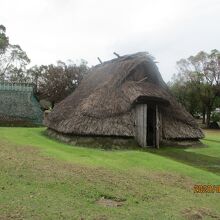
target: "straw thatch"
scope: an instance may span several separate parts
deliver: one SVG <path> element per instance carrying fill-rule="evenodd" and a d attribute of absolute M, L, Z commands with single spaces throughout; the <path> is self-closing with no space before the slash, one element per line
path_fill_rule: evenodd
<path fill-rule="evenodd" d="M 164 82 L 151 56 L 146 53 L 138 53 L 136 54 L 123 56 L 113 60 L 105 62 L 92 68 L 89 74 L 83 80 L 78 88 L 69 96 L 57 105 L 45 120 L 45 124 L 51 129 L 64 134 L 79 135 L 115 136 L 135 137 L 134 107 L 136 103 L 156 101 L 161 104 L 159 111 L 162 115 L 162 139 L 198 139 L 203 137 L 203 133 L 199 128 L 193 117 L 179 104 L 171 94 L 167 86 Z"/>
<path fill-rule="evenodd" d="M 38 125 L 42 125 L 43 119 L 43 113 L 37 100 L 35 96 L 34 95 L 34 89 L 32 84 L 16 83 L 0 82 L 0 125 L 17 125 L 21 126 Z"/>

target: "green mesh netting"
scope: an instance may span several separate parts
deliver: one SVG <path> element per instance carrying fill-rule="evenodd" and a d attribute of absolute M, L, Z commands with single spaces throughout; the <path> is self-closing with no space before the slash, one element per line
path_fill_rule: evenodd
<path fill-rule="evenodd" d="M 0 83 L 0 120 L 1 122 L 8 121 L 12 122 L 15 121 L 20 121 L 29 122 L 35 124 L 42 124 L 43 117 L 43 113 L 38 102 L 34 96 L 33 93 L 33 86 L 29 84 L 18 84 Z"/>

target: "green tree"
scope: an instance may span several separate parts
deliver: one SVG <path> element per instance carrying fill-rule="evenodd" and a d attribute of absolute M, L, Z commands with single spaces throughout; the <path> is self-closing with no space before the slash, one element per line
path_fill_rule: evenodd
<path fill-rule="evenodd" d="M 192 82 L 188 82 L 182 83 L 181 81 L 177 80 L 173 82 L 169 84 L 169 86 L 172 92 L 177 99 L 187 110 L 189 112 L 194 116 L 198 115 L 202 110 L 202 104 L 197 90 L 193 84 Z"/>
<path fill-rule="evenodd" d="M 181 93 L 181 91 L 185 86 L 184 95 L 185 93 L 183 100 L 181 101 L 191 113 L 195 111 L 200 109 L 203 115 L 203 121 L 205 124 L 205 114 L 207 119 L 206 123 L 208 127 L 210 123 L 211 112 L 215 106 L 216 99 L 220 94 L 220 52 L 217 50 L 213 50 L 209 53 L 207 53 L 202 51 L 197 54 L 186 59 L 182 59 L 177 62 L 178 73 L 174 75 L 172 84 L 173 86 L 172 90 L 177 93 Z M 190 99 L 190 107 L 186 105 Z"/>
<path fill-rule="evenodd" d="M 28 74 L 32 81 L 36 86 L 39 99 L 45 99 L 51 102 L 53 105 L 59 102 L 74 91 L 88 71 L 87 61 L 82 60 L 79 65 L 75 64 L 73 61 L 69 61 L 67 65 L 64 61 L 58 61 L 56 65 L 51 64 L 47 66 L 34 66 L 28 70 Z"/>
<path fill-rule="evenodd" d="M 9 44 L 9 40 L 7 36 L 6 35 L 6 30 L 5 26 L 1 25 L 0 26 L 0 56 L 4 53 Z"/>
<path fill-rule="evenodd" d="M 6 35 L 6 28 L 2 25 L 0 25 L 0 79 L 2 80 L 9 81 L 24 82 L 28 81 L 28 77 L 26 73 L 26 67 L 30 62 L 30 60 L 27 55 L 26 52 L 22 50 L 22 48 L 18 45 L 13 45 L 9 43 L 9 39 Z"/>

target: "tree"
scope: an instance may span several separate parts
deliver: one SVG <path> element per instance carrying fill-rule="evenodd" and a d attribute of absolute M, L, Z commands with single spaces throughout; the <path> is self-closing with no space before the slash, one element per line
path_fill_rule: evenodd
<path fill-rule="evenodd" d="M 220 94 L 220 52 L 217 50 L 213 50 L 209 53 L 207 53 L 202 51 L 197 54 L 186 59 L 182 59 L 177 62 L 178 72 L 173 78 L 173 84 L 177 86 L 181 81 L 181 86 L 185 86 L 192 91 L 191 96 L 188 94 L 184 100 L 185 101 L 190 98 L 193 98 L 191 104 L 196 103 L 200 105 L 200 110 L 203 114 L 203 122 L 205 122 L 205 114 L 207 117 L 206 123 L 208 127 L 210 123 L 210 116 L 214 106 L 216 99 Z"/>
<path fill-rule="evenodd" d="M 56 65 L 40 66 L 39 67 L 35 66 L 28 70 L 28 74 L 32 81 L 36 86 L 39 99 L 45 99 L 49 101 L 54 105 L 62 100 L 67 96 L 73 92 L 76 87 L 77 87 L 88 70 L 87 61 L 82 60 L 80 64 L 76 65 L 73 61 L 69 61 L 67 65 L 66 62 L 58 61 Z"/>
<path fill-rule="evenodd" d="M 23 51 L 21 47 L 18 45 L 13 45 L 9 43 L 9 38 L 5 35 L 6 29 L 3 25 L 0 25 L 0 79 L 2 80 L 9 81 L 24 82 L 28 81 L 28 78 L 26 74 L 26 67 L 30 62 L 30 60 L 27 55 L 25 51 Z"/>
<path fill-rule="evenodd" d="M 197 116 L 202 110 L 202 104 L 196 88 L 193 84 L 192 82 L 188 82 L 182 83 L 182 81 L 177 80 L 169 84 L 169 86 L 172 92 L 178 101 L 179 102 L 186 108 L 188 112 L 190 112 L 193 116 Z"/>
<path fill-rule="evenodd" d="M 9 39 L 6 35 L 6 28 L 2 25 L 0 25 L 0 80 L 4 81 L 13 82 L 20 82 L 24 83 L 29 82 L 33 83 L 35 86 L 35 91 L 37 95 L 40 99 L 43 98 L 49 101 L 54 104 L 59 102 L 72 92 L 77 87 L 84 76 L 88 70 L 87 62 L 82 59 L 79 65 L 75 64 L 73 61 L 69 60 L 67 64 L 59 60 L 56 65 L 48 65 L 34 66 L 31 68 L 27 69 L 27 65 L 31 62 L 27 55 L 25 51 L 18 45 L 14 45 L 10 44 Z"/>
<path fill-rule="evenodd" d="M 46 73 L 47 69 L 47 66 L 45 65 L 38 66 L 36 65 L 32 67 L 27 70 L 27 75 L 30 79 L 30 80 L 35 86 L 36 91 L 38 94 L 39 90 L 39 87 L 42 82 L 43 84 L 44 77 Z"/>
<path fill-rule="evenodd" d="M 5 26 L 1 25 L 0 26 L 0 56 L 4 53 L 9 44 L 9 40 L 7 36 L 6 35 L 6 30 Z"/>

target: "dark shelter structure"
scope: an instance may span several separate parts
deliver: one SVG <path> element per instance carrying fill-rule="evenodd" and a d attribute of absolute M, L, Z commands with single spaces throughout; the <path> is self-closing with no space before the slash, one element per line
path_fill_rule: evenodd
<path fill-rule="evenodd" d="M 203 133 L 192 116 L 174 98 L 162 78 L 154 61 L 150 55 L 143 52 L 124 56 L 103 63 L 92 68 L 87 76 L 82 81 L 78 88 L 69 96 L 57 105 L 45 120 L 45 123 L 52 132 L 56 132 L 60 135 L 79 136 L 93 136 L 112 137 L 112 139 L 119 137 L 127 137 L 135 139 L 138 144 L 143 147 L 150 146 L 159 147 L 160 143 L 189 140 L 196 141 L 203 137 Z"/>
<path fill-rule="evenodd" d="M 34 95 L 34 88 L 32 84 L 22 83 L 15 83 L 1 82 L 0 85 L 0 125 L 13 125 L 13 126 L 17 125 L 21 126 L 38 125 L 42 125 L 43 113 L 37 100 Z"/>

